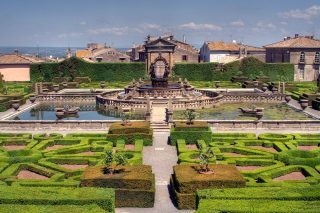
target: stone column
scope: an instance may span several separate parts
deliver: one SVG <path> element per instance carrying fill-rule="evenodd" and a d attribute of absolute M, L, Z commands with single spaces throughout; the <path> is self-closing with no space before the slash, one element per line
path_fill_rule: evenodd
<path fill-rule="evenodd" d="M 169 59 L 170 67 L 170 71 L 171 71 L 173 67 L 173 63 L 172 54 L 174 53 L 170 52 L 169 53 Z M 172 74 L 171 72 L 170 75 Z"/>
<path fill-rule="evenodd" d="M 39 91 L 40 89 L 39 93 L 42 94 L 43 92 L 43 85 L 41 81 L 40 83 L 40 87 Z"/>
<path fill-rule="evenodd" d="M 281 93 L 285 94 L 285 82 L 282 82 L 282 90 L 283 92 Z"/>
<path fill-rule="evenodd" d="M 279 80 L 278 85 L 278 93 L 281 93 L 281 82 Z"/>
<path fill-rule="evenodd" d="M 38 87 L 38 83 L 35 83 L 35 94 L 38 95 L 39 93 Z"/>

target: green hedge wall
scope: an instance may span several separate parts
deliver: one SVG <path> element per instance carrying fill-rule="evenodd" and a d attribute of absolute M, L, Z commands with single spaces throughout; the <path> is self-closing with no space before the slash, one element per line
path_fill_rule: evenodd
<path fill-rule="evenodd" d="M 117 63 L 93 63 L 87 62 L 81 59 L 75 58 L 70 58 L 71 62 L 75 64 L 75 68 L 77 73 L 76 76 L 82 77 L 86 76 L 90 77 L 92 81 L 130 81 L 133 79 L 138 79 L 145 75 L 145 63 L 125 63 L 121 62 Z M 31 81 L 38 81 L 42 80 L 47 81 L 52 81 L 54 77 L 70 77 L 69 70 L 65 67 L 63 71 L 58 69 L 67 61 L 65 61 L 58 63 L 39 63 L 30 65 L 30 73 Z"/>
<path fill-rule="evenodd" d="M 73 188 L 51 187 L 22 187 L 4 186 L 0 187 L 1 196 L 0 200 L 1 204 L 10 204 L 43 205 L 80 205 L 78 206 L 93 204 L 97 204 L 103 209 L 108 212 L 114 212 L 115 204 L 115 193 L 113 189 L 91 188 Z"/>
<path fill-rule="evenodd" d="M 186 63 L 176 64 L 174 68 L 174 74 L 182 78 L 186 78 L 191 81 L 213 81 L 217 80 L 224 81 L 230 81 L 231 77 L 235 75 L 240 71 L 246 76 L 250 78 L 254 78 L 262 74 L 268 77 L 273 81 L 277 80 L 294 81 L 294 68 L 293 64 L 281 63 L 264 63 L 253 57 L 249 57 L 239 61 L 234 62 L 224 65 L 221 70 L 217 63 Z"/>

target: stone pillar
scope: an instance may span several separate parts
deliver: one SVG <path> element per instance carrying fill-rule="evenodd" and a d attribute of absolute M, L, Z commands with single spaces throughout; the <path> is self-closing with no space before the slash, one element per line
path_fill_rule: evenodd
<path fill-rule="evenodd" d="M 171 71 L 173 67 L 173 59 L 172 54 L 174 53 L 170 52 L 169 55 L 169 56 L 170 70 Z M 170 71 L 170 75 L 172 74 Z"/>
<path fill-rule="evenodd" d="M 166 122 L 168 123 L 172 123 L 172 117 L 173 113 L 171 109 L 170 111 L 167 107 L 166 110 Z"/>
<path fill-rule="evenodd" d="M 283 92 L 281 93 L 285 94 L 285 82 L 282 82 L 282 90 Z"/>
<path fill-rule="evenodd" d="M 278 85 L 278 93 L 281 93 L 281 82 L 279 80 Z"/>
<path fill-rule="evenodd" d="M 172 110 L 172 99 L 173 98 L 169 97 L 168 105 L 168 109 L 171 110 Z"/>
<path fill-rule="evenodd" d="M 147 53 L 147 63 L 146 64 L 147 68 L 146 69 L 148 75 L 149 73 L 149 71 L 151 63 L 151 53 Z"/>
<path fill-rule="evenodd" d="M 39 89 L 38 91 L 39 87 L 38 89 L 38 83 L 35 83 L 35 94 L 38 95 L 39 93 Z"/>
<path fill-rule="evenodd" d="M 41 81 L 40 84 L 39 93 L 42 94 L 43 92 L 43 85 Z"/>

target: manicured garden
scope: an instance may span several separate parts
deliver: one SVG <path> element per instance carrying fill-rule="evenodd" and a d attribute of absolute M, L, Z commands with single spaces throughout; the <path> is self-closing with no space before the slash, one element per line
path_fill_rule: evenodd
<path fill-rule="evenodd" d="M 144 145 L 152 146 L 152 133 L 148 123 L 142 122 L 128 124 L 124 126 L 120 123 L 111 127 L 108 134 L 78 133 L 71 133 L 64 136 L 58 133 L 46 134 L 14 133 L 0 133 L 0 176 L 1 206 L 2 212 L 7 212 L 12 208 L 18 210 L 24 208 L 23 205 L 29 205 L 31 211 L 40 211 L 46 206 L 53 211 L 53 205 L 57 205 L 57 209 L 63 211 L 79 209 L 83 212 L 90 209 L 94 212 L 113 212 L 115 207 L 152 207 L 154 202 L 155 185 L 152 171 L 150 166 L 142 165 L 142 152 Z M 106 168 L 112 169 L 112 173 L 106 172 Z M 69 191 L 71 192 L 68 198 Z"/>
<path fill-rule="evenodd" d="M 198 208 L 196 212 L 270 212 L 269 205 L 283 212 L 315 212 L 320 206 L 319 198 L 320 168 L 320 134 L 282 134 L 268 133 L 257 135 L 250 133 L 214 133 L 209 137 L 194 136 L 202 130 L 198 128 L 204 124 L 196 123 L 189 126 L 189 130 L 184 126 L 178 123 L 171 131 L 171 144 L 177 147 L 179 165 L 175 167 L 171 182 L 176 199 L 178 208 L 183 209 Z M 196 172 L 206 162 L 213 174 L 203 174 Z M 176 132 L 186 131 L 186 135 L 180 134 L 176 137 Z M 206 159 L 204 153 L 213 153 Z M 303 207 L 308 204 L 308 208 Z"/>

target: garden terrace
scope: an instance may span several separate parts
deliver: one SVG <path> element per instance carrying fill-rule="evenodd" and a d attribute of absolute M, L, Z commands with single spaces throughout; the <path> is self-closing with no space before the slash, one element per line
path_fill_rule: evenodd
<path fill-rule="evenodd" d="M 214 197 L 220 193 L 229 191 L 229 189 L 219 190 L 210 189 L 206 190 L 199 190 L 206 187 L 199 186 L 198 190 L 199 204 L 197 212 L 204 212 L 210 209 L 221 211 L 241 211 L 250 212 L 257 198 L 263 203 L 270 202 L 272 206 L 279 207 L 284 213 L 286 208 L 290 209 L 290 202 L 292 201 L 292 209 L 298 212 L 305 205 L 315 206 L 320 205 L 319 201 L 314 198 L 309 199 L 306 187 L 319 187 L 320 177 L 319 145 L 318 134 L 282 134 L 268 133 L 257 135 L 248 133 L 216 133 L 212 135 L 211 143 L 204 140 L 197 140 L 193 142 L 194 146 L 190 147 L 184 138 L 178 139 L 176 144 L 178 152 L 178 163 L 182 166 L 187 166 L 191 167 L 200 163 L 199 155 L 200 153 L 199 147 L 210 147 L 215 155 L 209 160 L 209 164 L 213 166 L 226 165 L 232 165 L 237 169 L 246 181 L 246 188 L 241 192 L 242 189 L 230 189 L 230 192 L 240 192 L 232 195 L 227 193 L 224 198 Z M 184 175 L 180 175 L 176 171 L 171 183 L 174 188 L 179 208 L 196 208 L 189 205 L 192 202 L 190 193 L 183 194 L 178 187 L 192 187 L 187 184 L 178 183 L 176 179 L 179 178 L 183 179 L 187 175 L 191 174 L 191 170 Z M 281 194 L 284 198 L 277 197 L 270 200 L 268 197 L 274 187 L 276 193 L 280 193 L 281 189 L 289 192 Z M 291 191 L 301 190 L 300 198 L 293 198 Z M 300 150 L 299 146 L 313 147 L 311 152 L 310 149 Z M 264 212 L 264 207 L 259 205 L 255 210 Z M 249 199 L 245 199 L 246 193 L 249 197 L 251 190 L 254 196 Z M 193 174 L 194 181 L 200 181 L 201 178 L 197 179 L 197 175 Z M 266 194 L 258 192 L 260 190 L 266 190 Z M 310 207 L 310 213 L 316 208 Z M 225 203 L 229 203 L 233 206 L 226 206 Z M 317 197 L 320 193 L 312 193 Z M 212 192 L 211 195 L 206 192 Z M 287 206 L 282 208 L 281 205 Z"/>
<path fill-rule="evenodd" d="M 87 168 L 104 165 L 104 161 L 106 152 L 112 150 L 127 157 L 128 165 L 137 165 L 140 171 L 142 167 L 142 152 L 144 143 L 143 139 L 131 141 L 130 147 L 126 146 L 125 140 L 118 140 L 113 142 L 107 139 L 108 134 L 72 133 L 65 136 L 56 133 L 48 134 L 37 134 L 33 135 L 28 133 L 21 134 L 7 133 L 1 133 L 0 138 L 0 185 L 8 187 L 7 191 L 12 187 L 35 187 L 30 191 L 40 190 L 40 187 L 52 187 L 52 190 L 63 190 L 70 187 L 70 191 L 80 186 L 80 177 Z M 24 204 L 36 205 L 29 208 L 38 209 L 44 208 L 44 205 L 53 205 L 49 197 L 44 203 L 33 201 L 26 201 Z M 147 206 L 153 205 L 153 200 L 150 196 L 154 193 L 154 180 L 147 195 L 142 193 L 140 201 L 147 197 L 151 199 Z M 82 204 L 80 199 L 78 202 L 67 202 L 61 201 L 61 204 L 67 204 L 73 206 L 77 209 L 77 205 L 94 205 L 93 201 L 87 203 L 84 200 Z M 119 199 L 114 205 L 112 200 L 112 208 L 116 205 L 126 206 L 132 203 Z M 14 204 L 14 208 L 20 209 L 17 201 L 10 201 L 5 201 L 1 204 Z M 16 150 L 7 149 L 8 146 L 23 146 Z M 84 209 L 98 209 L 101 207 L 89 206 L 84 206 Z M 21 200 L 28 199 L 26 194 L 24 198 L 15 197 L 11 194 L 13 199 Z M 134 197 L 135 192 L 131 192 L 131 197 Z M 56 201 L 55 205 L 58 205 L 60 201 Z M 149 126 L 142 125 L 145 129 Z M 119 190 L 123 193 L 128 195 L 126 192 Z M 49 148 L 54 146 L 54 150 Z M 151 171 L 149 175 L 153 177 Z M 96 193 L 100 193 L 98 188 Z M 92 189 L 88 188 L 89 192 Z"/>

